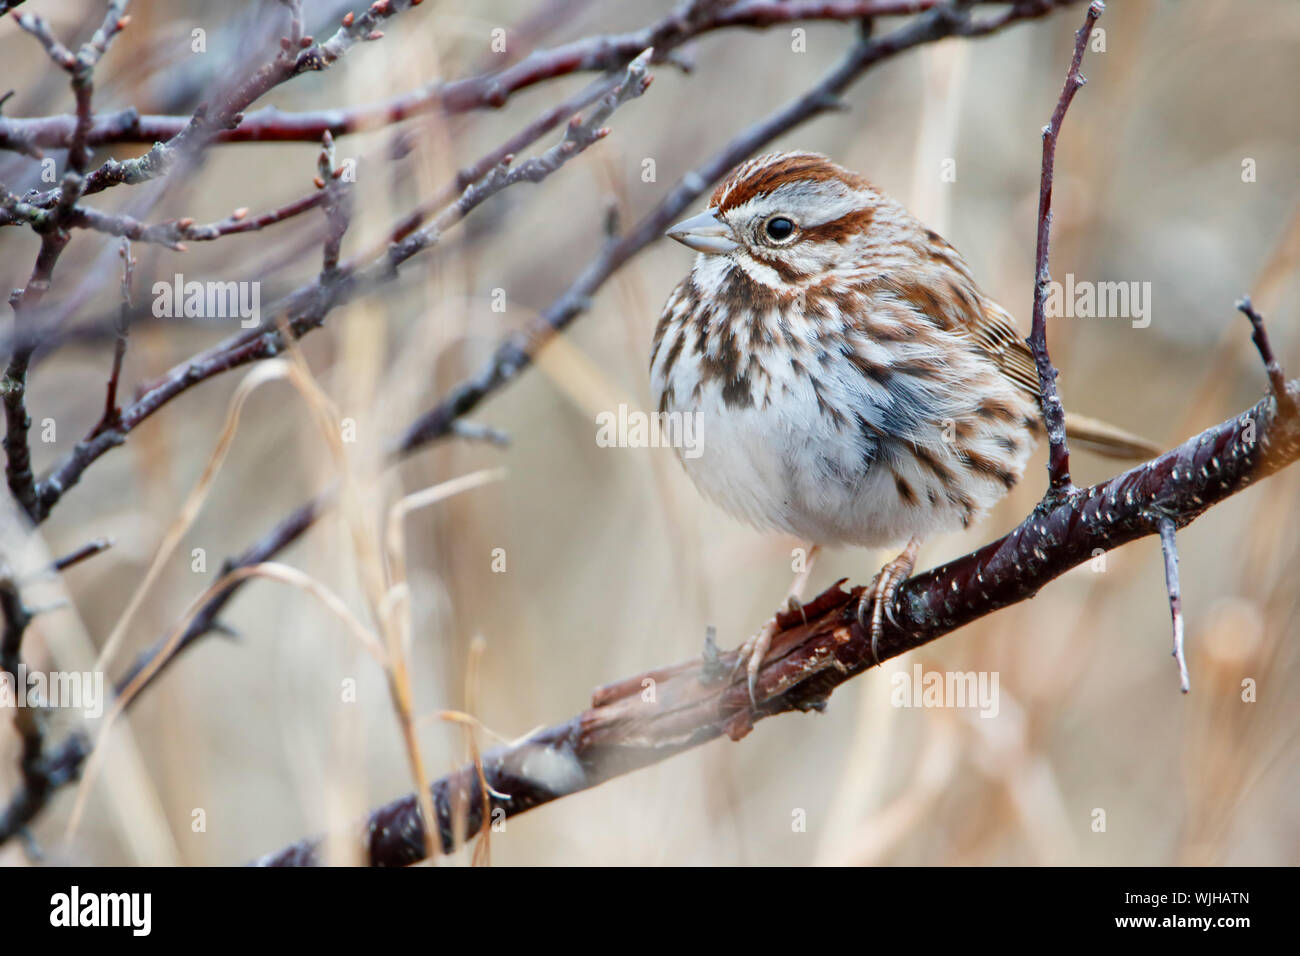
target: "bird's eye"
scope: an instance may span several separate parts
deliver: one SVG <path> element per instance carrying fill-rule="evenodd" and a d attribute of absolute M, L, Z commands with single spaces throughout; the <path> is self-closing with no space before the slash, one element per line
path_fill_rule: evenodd
<path fill-rule="evenodd" d="M 781 242 L 787 240 L 795 233 L 795 224 L 788 218 L 781 216 L 776 216 L 766 221 L 765 232 L 772 241 Z"/>

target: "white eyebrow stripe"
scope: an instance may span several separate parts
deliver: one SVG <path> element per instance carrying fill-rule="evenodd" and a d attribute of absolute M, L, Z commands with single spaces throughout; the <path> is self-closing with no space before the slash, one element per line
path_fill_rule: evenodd
<path fill-rule="evenodd" d="M 790 215 L 802 228 L 810 228 L 837 220 L 871 204 L 870 194 L 852 189 L 846 184 L 837 180 L 800 180 L 783 184 L 770 192 L 755 197 L 729 211 L 726 215 L 739 221 L 780 213 Z"/>

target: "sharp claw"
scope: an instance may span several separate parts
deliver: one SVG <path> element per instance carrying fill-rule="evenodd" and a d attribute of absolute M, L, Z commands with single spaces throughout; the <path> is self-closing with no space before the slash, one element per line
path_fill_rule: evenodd
<path fill-rule="evenodd" d="M 885 607 L 884 612 L 886 617 L 893 626 L 898 629 L 902 629 L 895 616 L 894 610 L 896 602 L 896 595 L 897 585 L 891 589 L 890 595 L 890 599 Z"/>
<path fill-rule="evenodd" d="M 730 673 L 730 679 L 734 680 L 737 675 L 743 666 L 747 663 L 748 657 L 747 651 L 749 647 L 749 641 L 738 649 L 736 659 Z"/>

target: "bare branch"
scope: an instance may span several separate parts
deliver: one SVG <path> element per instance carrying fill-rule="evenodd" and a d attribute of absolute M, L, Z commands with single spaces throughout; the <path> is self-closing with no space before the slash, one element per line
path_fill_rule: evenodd
<path fill-rule="evenodd" d="M 54 38 L 43 18 L 28 14 L 14 14 L 20 26 L 38 38 L 56 64 L 69 72 L 77 107 L 77 119 L 69 147 L 68 166 L 59 189 L 53 192 L 53 212 L 43 223 L 33 225 L 42 238 L 33 272 L 25 288 L 14 293 L 10 300 L 14 313 L 14 341 L 2 386 L 6 421 L 4 447 L 6 454 L 6 478 L 12 495 L 30 519 L 35 520 L 39 510 L 39 496 L 32 472 L 27 437 L 31 422 L 26 407 L 27 372 L 38 341 L 36 310 L 50 285 L 55 266 L 69 240 L 67 225 L 76 203 L 86 190 L 85 171 L 90 157 L 86 139 L 92 120 L 93 70 L 114 35 L 125 25 L 124 11 L 127 0 L 111 0 L 105 22 L 75 56 Z M 13 197 L 0 187 L 0 199 L 7 214 L 14 213 Z"/>
<path fill-rule="evenodd" d="M 592 296 L 611 275 L 662 234 L 710 185 L 755 151 L 796 126 L 838 107 L 838 96 L 873 65 L 903 51 L 950 36 L 986 36 L 1020 20 L 1041 17 L 1059 6 L 1051 2 L 1013 7 L 996 17 L 976 21 L 967 7 L 940 7 L 916 18 L 881 39 L 860 38 L 842 60 L 811 89 L 738 135 L 704 164 L 687 174 L 668 195 L 623 237 L 606 245 L 570 286 L 568 290 L 524 330 L 507 338 L 478 373 L 452 389 L 440 404 L 413 422 L 393 446 L 397 455 L 406 455 L 449 434 L 453 422 L 510 382 L 529 366 L 537 349 L 588 309 Z"/>
<path fill-rule="evenodd" d="M 270 107 L 247 114 L 237 127 L 216 132 L 213 142 L 319 141 L 326 130 L 336 137 L 386 126 L 435 111 L 450 115 L 476 110 L 502 108 L 514 93 L 543 82 L 581 72 L 620 71 L 645 48 L 656 48 L 656 62 L 670 62 L 678 48 L 703 35 L 731 28 L 765 28 L 798 21 L 854 21 L 875 16 L 906 16 L 942 6 L 947 0 L 742 0 L 731 4 L 695 4 L 704 11 L 698 15 L 679 9 L 654 25 L 627 34 L 588 37 L 547 50 L 537 50 L 503 70 L 447 82 L 436 81 L 378 103 L 347 109 L 286 112 Z M 192 121 L 188 116 L 140 115 L 133 107 L 96 117 L 88 137 L 91 145 L 158 142 L 176 137 Z M 40 118 L 0 118 L 0 149 L 61 148 L 69 146 L 74 117 L 59 116 Z M 323 62 L 329 50 L 334 60 L 352 44 L 369 38 L 378 19 L 362 24 L 364 17 L 348 20 L 336 36 L 321 46 Z M 1051 0 L 979 0 L 986 3 L 1003 3 L 1015 8 L 1050 5 Z"/>
<path fill-rule="evenodd" d="M 491 809 L 512 816 L 662 760 L 724 735 L 742 739 L 758 720 L 781 713 L 822 709 L 835 687 L 874 666 L 870 636 L 861 629 L 856 612 L 863 586 L 843 590 L 841 581 L 798 609 L 778 616 L 779 631 L 758 678 L 758 709 L 752 709 L 743 672 L 734 668 L 735 651 L 711 661 L 709 656 L 636 676 L 595 691 L 591 708 L 570 720 L 481 755 Z M 888 621 L 878 649 L 881 661 L 896 657 L 994 611 L 1032 597 L 1050 581 L 1092 558 L 1097 549 L 1108 551 L 1146 535 L 1159 534 L 1165 517 L 1186 525 L 1206 509 L 1300 459 L 1300 416 L 1279 414 L 1278 402 L 1270 396 L 1249 410 L 1199 434 L 1160 457 L 1102 483 L 1040 506 L 1008 535 L 950 563 L 910 578 L 899 590 L 897 621 Z M 373 866 L 407 865 L 423 858 L 424 838 L 413 794 L 373 811 L 356 831 L 365 860 Z M 443 852 L 481 830 L 483 792 L 471 765 L 433 783 L 432 791 Z M 257 860 L 261 866 L 321 864 L 322 837 L 304 840 Z M 461 834 L 452 831 L 452 796 L 469 808 Z M 655 698 L 648 702 L 641 693 L 645 680 L 654 680 Z M 1300 379 L 1286 386 L 1292 400 L 1300 396 Z"/>
<path fill-rule="evenodd" d="M 52 565 L 52 571 L 61 572 L 111 548 L 114 542 L 112 538 L 97 538 L 64 556 L 55 560 Z"/>
<path fill-rule="evenodd" d="M 1090 4 L 1083 26 L 1076 32 L 1074 53 L 1060 97 L 1049 123 L 1043 130 L 1043 149 L 1038 214 L 1035 282 L 1032 327 L 1028 341 L 1036 363 L 1040 386 L 1040 404 L 1049 444 L 1049 494 L 1065 494 L 1072 491 L 1064 411 L 1057 387 L 1057 371 L 1050 359 L 1047 346 L 1045 305 L 1051 281 L 1049 265 L 1052 190 L 1057 139 L 1068 108 L 1078 90 L 1086 81 L 1080 74 L 1081 62 L 1092 28 L 1105 8 L 1101 0 L 1095 0 Z"/>
<path fill-rule="evenodd" d="M 393 244 L 358 274 L 356 265 L 350 262 L 296 291 L 272 309 L 272 315 L 287 315 L 291 333 L 300 336 L 319 326 L 331 310 L 365 288 L 373 288 L 392 278 L 399 265 L 417 253 L 436 245 L 443 233 L 488 199 L 513 184 L 543 180 L 605 135 L 604 123 L 615 109 L 642 94 L 650 83 L 645 67 L 648 57 L 629 64 L 624 80 L 611 90 L 586 119 L 570 124 L 559 144 L 511 170 L 508 157 L 466 188 L 426 227 Z M 199 383 L 231 369 L 279 354 L 285 346 L 276 322 L 240 333 L 175 367 L 123 409 L 118 427 L 87 436 L 39 484 L 33 520 L 41 521 L 91 463 L 124 440 L 132 430 L 174 398 Z"/>
<path fill-rule="evenodd" d="M 627 236 L 610 241 L 545 315 L 539 330 L 553 335 L 587 309 L 591 295 L 619 268 L 658 237 L 684 208 L 749 153 L 807 119 L 838 108 L 837 94 L 877 63 L 913 47 L 951 36 L 985 36 L 1017 22 L 1041 17 L 1076 0 L 1021 0 L 993 16 L 975 19 L 968 4 L 922 4 L 931 11 L 877 40 L 862 36 L 844 59 L 816 87 L 746 131 L 682 181 Z M 594 114 L 574 128 L 539 164 L 504 165 L 506 158 L 598 98 L 613 95 L 615 105 L 643 84 L 611 90 L 616 79 L 593 84 L 540 116 L 496 150 L 459 175 L 453 188 L 439 195 L 439 207 L 427 202 L 396 226 L 391 236 L 398 249 L 431 214 L 453 223 L 490 194 L 503 179 L 515 182 L 546 174 L 556 159 L 572 155 L 599 138 L 602 120 Z M 276 354 L 283 346 L 273 328 L 240 334 L 193 358 L 148 387 L 122 411 L 120 426 L 87 438 L 40 483 L 39 521 L 94 460 L 125 439 L 127 433 L 161 406 L 196 383 L 231 368 Z M 504 342 L 490 368 L 490 382 L 477 379 L 454 391 L 443 404 L 411 425 L 397 443 L 399 457 L 451 435 L 499 438 L 498 433 L 462 423 L 461 416 L 528 366 L 532 334 Z M 377 260 L 343 263 L 335 279 L 315 281 L 291 294 L 274 312 L 289 316 L 293 334 L 301 335 L 318 326 L 332 308 L 391 276 L 391 254 L 383 249 Z M 330 502 L 329 492 L 295 511 L 245 552 L 225 564 L 224 571 L 265 561 L 300 537 Z M 768 11 L 773 17 L 788 13 L 796 4 L 686 4 L 674 14 L 664 42 L 696 29 L 698 24 L 682 14 L 705 15 L 722 10 Z M 85 737 L 73 733 L 46 761 L 52 788 L 75 778 L 89 749 Z M 186 629 L 177 649 L 182 649 L 210 630 L 225 630 L 217 617 L 235 591 L 234 584 L 207 604 Z M 157 647 L 140 655 L 124 680 L 130 681 L 155 658 Z M 817 7 L 844 15 L 847 4 L 799 4 L 805 11 Z M 855 5 L 859 14 L 885 12 L 886 4 Z M 617 52 L 616 62 L 626 64 L 645 47 Z M 15 805 L 27 799 L 22 792 L 14 797 Z M 0 827 L 0 841 L 12 834 Z M 524 358 L 516 363 L 516 348 Z"/>
<path fill-rule="evenodd" d="M 1176 525 L 1173 519 L 1167 516 L 1162 516 L 1157 519 L 1157 527 L 1161 542 L 1165 570 L 1166 584 L 1171 613 L 1173 632 L 1173 654 L 1178 666 L 1180 678 L 1180 688 L 1184 694 L 1190 691 L 1190 681 L 1184 653 L 1184 620 L 1182 610 L 1179 576 L 1179 563 L 1176 539 Z"/>
<path fill-rule="evenodd" d="M 122 367 L 128 343 L 132 285 L 136 260 L 132 257 L 130 241 L 124 238 L 119 251 L 123 261 L 123 276 L 121 284 L 121 303 L 116 331 L 113 362 L 107 386 L 104 412 L 92 435 L 116 427 L 120 422 L 121 413 L 117 401 L 117 397 Z"/>
<path fill-rule="evenodd" d="M 1236 308 L 1248 318 L 1252 325 L 1252 340 L 1264 364 L 1273 394 L 1278 401 L 1284 403 L 1290 402 L 1291 396 L 1287 393 L 1284 373 L 1273 352 L 1263 318 L 1255 309 L 1248 294 L 1238 302 Z M 1293 403 L 1290 407 L 1291 414 L 1299 411 Z"/>

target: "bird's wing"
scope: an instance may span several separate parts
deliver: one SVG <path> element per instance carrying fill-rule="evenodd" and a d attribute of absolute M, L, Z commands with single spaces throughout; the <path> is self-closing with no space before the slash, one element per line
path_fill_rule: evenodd
<path fill-rule="evenodd" d="M 1005 377 L 1037 404 L 1039 393 L 1037 367 L 1031 351 L 1010 314 L 982 294 L 966 274 L 955 280 L 950 272 L 937 276 L 912 281 L 892 278 L 887 283 L 894 293 L 941 328 L 966 335 L 986 353 Z M 1066 435 L 1093 451 L 1106 456 L 1130 460 L 1151 457 L 1160 452 L 1158 445 L 1108 423 L 1073 413 L 1066 413 Z"/>

